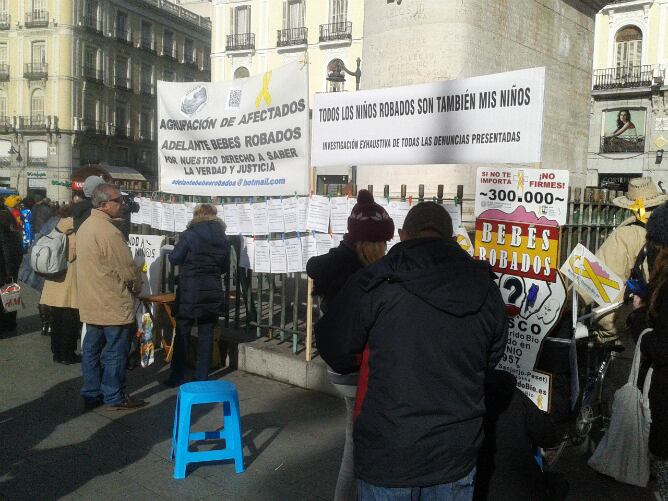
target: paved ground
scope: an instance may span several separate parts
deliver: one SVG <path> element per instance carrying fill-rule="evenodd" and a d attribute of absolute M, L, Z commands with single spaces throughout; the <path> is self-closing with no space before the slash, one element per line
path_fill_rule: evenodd
<path fill-rule="evenodd" d="M 172 480 L 173 467 L 168 459 L 176 390 L 165 388 L 156 383 L 166 377 L 166 369 L 160 362 L 148 369 L 137 369 L 129 373 L 129 386 L 134 395 L 148 400 L 150 404 L 143 409 L 128 413 L 99 410 L 83 414 L 78 393 L 81 383 L 80 367 L 52 363 L 48 339 L 38 334 L 39 321 L 35 306 L 36 296 L 28 292 L 26 299 L 30 306 L 21 312 L 20 328 L 14 337 L 0 339 L 0 499 L 124 499 L 318 500 L 332 497 L 342 445 L 344 404 L 339 399 L 236 371 L 217 374 L 233 382 L 240 391 L 246 472 L 237 476 L 231 464 L 215 464 L 190 468 L 188 477 L 182 481 Z M 571 480 L 571 500 L 654 500 L 649 490 L 628 487 L 596 474 L 586 467 L 584 458 L 569 450 L 559 467 Z M 219 409 L 203 407 L 194 418 L 195 430 L 215 429 L 220 423 Z"/>

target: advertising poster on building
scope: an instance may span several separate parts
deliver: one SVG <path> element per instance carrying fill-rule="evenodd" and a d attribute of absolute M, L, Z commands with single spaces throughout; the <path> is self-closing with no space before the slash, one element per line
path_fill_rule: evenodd
<path fill-rule="evenodd" d="M 215 196 L 272 196 L 308 194 L 308 178 L 309 113 L 307 79 L 308 67 L 296 62 L 254 77 L 225 82 L 158 82 L 158 149 L 161 191 L 174 194 Z"/>
<path fill-rule="evenodd" d="M 555 328 L 563 312 L 566 301 L 566 290 L 561 276 L 553 283 L 515 276 L 501 274 L 498 279 L 500 290 L 505 302 L 509 319 L 508 341 L 503 358 L 497 367 L 515 375 L 518 387 L 542 410 L 548 412 L 550 408 L 551 382 L 551 374 L 535 371 L 535 365 L 544 340 Z"/>
<path fill-rule="evenodd" d="M 400 87 L 349 92 L 315 94 L 313 110 L 312 164 L 318 166 L 480 163 L 532 163 L 541 161 L 545 68 L 541 67 L 463 79 Z"/>
<path fill-rule="evenodd" d="M 643 153 L 645 150 L 645 132 L 646 110 L 637 108 L 622 108 L 603 111 L 601 137 L 600 153 Z"/>
<path fill-rule="evenodd" d="M 568 200 L 569 172 L 565 170 L 534 169 L 524 168 L 479 167 L 477 171 L 475 197 L 475 217 L 481 217 L 485 212 L 485 217 L 492 218 L 487 211 L 492 210 L 507 214 L 513 214 L 518 209 L 522 208 L 524 212 L 532 214 L 537 218 L 541 218 L 562 225 L 566 223 Z"/>

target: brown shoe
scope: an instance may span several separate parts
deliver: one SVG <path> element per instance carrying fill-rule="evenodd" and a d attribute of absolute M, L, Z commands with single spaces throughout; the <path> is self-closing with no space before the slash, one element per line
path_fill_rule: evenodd
<path fill-rule="evenodd" d="M 106 408 L 110 410 L 131 410 L 143 407 L 148 403 L 143 400 L 138 399 L 134 399 L 130 397 L 126 397 L 124 400 L 116 404 L 106 405 Z"/>

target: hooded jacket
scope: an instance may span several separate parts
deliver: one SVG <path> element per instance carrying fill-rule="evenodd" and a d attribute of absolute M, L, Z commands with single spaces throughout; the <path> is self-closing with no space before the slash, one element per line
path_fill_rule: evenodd
<path fill-rule="evenodd" d="M 385 258 L 354 275 L 331 304 L 327 313 L 315 327 L 317 346 L 322 357 L 335 371 L 343 373 L 356 370 L 363 349 L 369 347 L 362 358 L 357 400 L 359 412 L 354 429 L 355 450 L 354 459 L 356 476 L 373 485 L 388 487 L 421 487 L 452 482 L 464 477 L 473 469 L 483 436 L 484 384 L 486 372 L 495 366 L 504 352 L 507 335 L 507 322 L 503 301 L 488 264 L 473 259 L 452 240 L 432 239 L 414 239 L 395 245 Z"/>
<path fill-rule="evenodd" d="M 174 249 L 169 255 L 169 260 L 173 265 L 180 266 L 176 302 L 176 313 L 177 317 L 194 319 L 219 315 L 222 310 L 223 300 L 222 275 L 229 269 L 229 244 L 225 234 L 225 227 L 223 221 L 214 216 L 202 216 L 195 218 L 190 222 L 186 231 L 182 233 Z"/>
<path fill-rule="evenodd" d="M 329 250 L 327 254 L 312 257 L 307 261 L 306 270 L 308 276 L 313 279 L 313 294 L 321 298 L 320 308 L 324 312 L 326 312 L 328 304 L 335 298 L 351 275 L 362 268 L 356 253 L 347 242 L 341 242 L 338 247 Z"/>
<path fill-rule="evenodd" d="M 20 230 L 10 210 L 0 204 L 0 286 L 5 285 L 8 281 L 18 279 L 18 273 L 22 258 L 22 238 Z"/>

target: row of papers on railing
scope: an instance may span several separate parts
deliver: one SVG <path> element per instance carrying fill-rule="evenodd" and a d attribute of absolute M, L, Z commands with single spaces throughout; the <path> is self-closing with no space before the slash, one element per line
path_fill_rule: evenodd
<path fill-rule="evenodd" d="M 347 220 L 357 200 L 351 197 L 330 197 L 314 195 L 307 197 L 270 198 L 258 201 L 216 205 L 218 217 L 226 223 L 226 235 L 242 235 L 240 266 L 261 273 L 288 273 L 305 271 L 307 260 L 314 256 L 325 254 L 332 248 L 338 246 L 347 230 Z M 156 230 L 179 233 L 186 230 L 197 204 L 192 202 L 167 202 L 138 197 L 134 200 L 139 204 L 140 210 L 130 216 L 133 224 L 145 224 Z M 399 241 L 398 233 L 411 206 L 411 202 L 407 200 L 376 199 L 377 203 L 385 208 L 395 224 L 395 236 L 388 244 L 388 250 Z M 461 224 L 460 206 L 453 204 L 443 204 L 453 219 L 453 227 L 458 228 Z"/>

